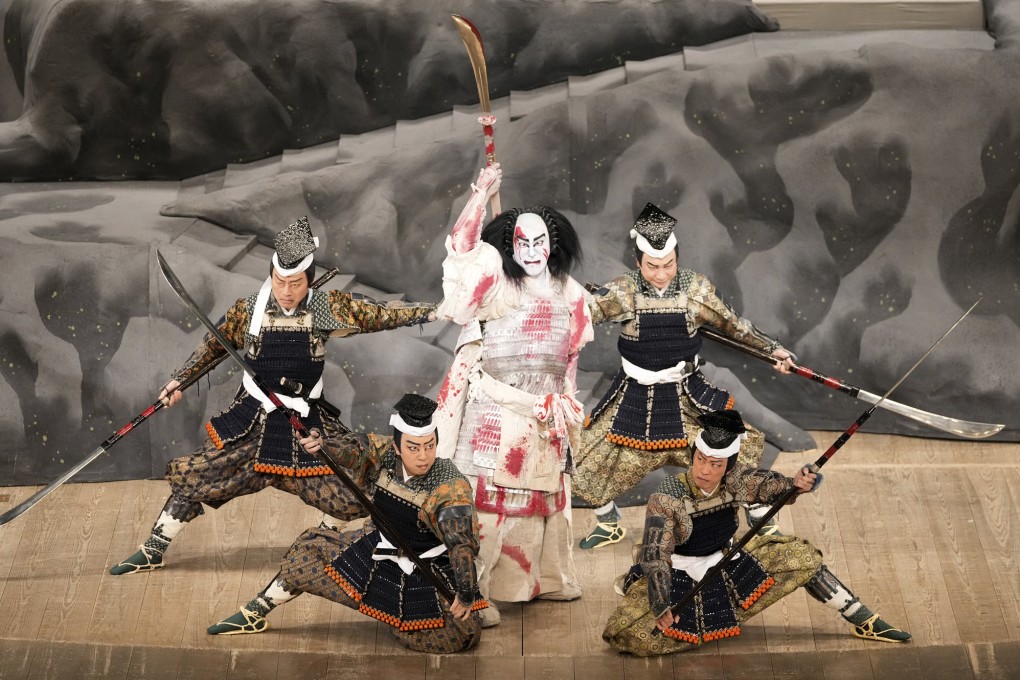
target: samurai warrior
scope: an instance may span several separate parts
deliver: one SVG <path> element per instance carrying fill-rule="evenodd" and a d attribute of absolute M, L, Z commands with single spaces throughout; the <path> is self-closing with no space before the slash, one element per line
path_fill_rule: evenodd
<path fill-rule="evenodd" d="M 703 642 L 740 635 L 740 624 L 803 585 L 814 599 L 839 612 L 850 625 L 852 634 L 865 639 L 901 643 L 912 637 L 871 612 L 823 563 L 820 551 L 796 536 L 756 534 L 737 555 L 729 555 L 728 547 L 738 526 L 738 507 L 748 503 L 772 503 L 795 486 L 799 494 L 814 491 L 821 482 L 821 475 L 804 466 L 794 478 L 740 464 L 737 458 L 747 431 L 738 412 L 731 410 L 706 413 L 698 418 L 694 434 L 696 453 L 687 473 L 665 479 L 648 501 L 640 561 L 620 580 L 625 599 L 610 617 L 602 637 L 616 650 L 646 657 L 689 650 Z M 727 559 L 720 578 L 707 582 L 704 589 L 678 611 L 678 604 L 712 568 Z"/>
<path fill-rule="evenodd" d="M 447 256 L 443 266 L 444 299 L 436 314 L 464 326 L 458 341 L 454 363 L 439 391 L 439 416 L 443 445 L 440 455 L 452 458 L 473 484 L 481 531 L 480 556 L 486 567 L 479 582 L 482 595 L 491 600 L 524 601 L 535 599 L 573 600 L 581 595 L 571 551 L 570 491 L 571 453 L 578 445 L 583 406 L 573 397 L 579 351 L 594 337 L 584 290 L 568 273 L 581 254 L 578 238 L 570 222 L 556 210 L 545 207 L 506 210 L 482 228 L 487 200 L 498 192 L 502 174 L 497 164 L 482 170 L 467 202 L 446 242 Z M 492 606 L 483 612 L 483 626 L 496 625 L 500 617 Z"/>
<path fill-rule="evenodd" d="M 382 304 L 353 293 L 311 289 L 315 268 L 313 257 L 319 242 L 303 217 L 276 235 L 270 274 L 258 292 L 238 300 L 227 312 L 219 330 L 236 349 L 245 351 L 245 360 L 268 384 L 281 385 L 276 393 L 284 404 L 298 412 L 306 425 L 333 434 L 346 428 L 317 403 L 321 393 L 327 339 L 385 330 L 427 321 L 434 312 L 434 305 L 393 302 Z M 109 570 L 114 576 L 165 567 L 164 555 L 170 544 L 188 522 L 204 513 L 203 505 L 216 509 L 234 498 L 271 486 L 293 494 L 325 513 L 324 522 L 332 525 L 357 511 L 357 505 L 342 486 L 319 461 L 302 449 L 286 417 L 246 375 L 231 404 L 206 424 L 208 439 L 195 453 L 168 461 L 166 475 L 171 492 L 147 539 L 136 552 Z M 163 388 L 159 396 L 173 406 L 183 395 L 175 389 L 226 353 L 211 334 L 206 334 L 196 350 Z"/>
<path fill-rule="evenodd" d="M 268 628 L 267 613 L 304 592 L 337 602 L 390 625 L 391 634 L 407 649 L 436 654 L 460 652 L 475 646 L 481 633 L 477 611 L 487 605 L 479 595 L 475 562 L 478 549 L 478 528 L 470 484 L 450 460 L 436 458 L 438 435 L 432 416 L 438 404 L 425 397 L 408 393 L 396 405 L 390 420 L 393 436 L 347 433 L 323 439 L 318 430 L 300 441 L 308 453 L 316 454 L 325 446 L 339 465 L 349 470 L 354 482 L 369 493 L 378 512 L 385 516 L 402 541 L 370 522 L 360 529 L 344 532 L 322 526 L 305 531 L 290 548 L 276 577 L 237 613 L 207 629 L 210 634 L 260 633 Z M 454 595 L 452 603 L 443 599 L 437 588 L 397 546 L 408 546 Z"/>
<path fill-rule="evenodd" d="M 648 473 L 668 465 L 689 466 L 693 453 L 692 425 L 701 413 L 733 407 L 733 396 L 709 382 L 702 371 L 700 326 L 708 325 L 731 338 L 775 356 L 780 372 L 789 373 L 792 354 L 733 310 L 717 293 L 714 285 L 704 276 L 689 269 L 678 269 L 679 248 L 673 228 L 677 220 L 649 203 L 638 217 L 630 234 L 634 240 L 637 268 L 613 280 L 594 292 L 593 323 L 612 321 L 622 324 L 618 344 L 622 367 L 585 422 L 577 457 L 573 494 L 594 506 L 597 525 L 579 545 L 585 550 L 619 542 L 626 534 L 615 499 L 637 485 Z M 764 435 L 750 425 L 739 454 L 740 463 L 758 467 L 764 450 Z"/>

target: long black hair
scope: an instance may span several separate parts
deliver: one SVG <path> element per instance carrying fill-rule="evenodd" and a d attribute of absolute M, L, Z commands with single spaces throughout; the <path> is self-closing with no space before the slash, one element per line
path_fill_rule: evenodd
<path fill-rule="evenodd" d="M 555 279 L 564 279 L 582 258 L 581 245 L 574 227 L 567 218 L 555 209 L 543 206 L 531 207 L 533 208 L 507 210 L 489 222 L 482 230 L 481 239 L 496 248 L 501 254 L 504 273 L 514 282 L 519 285 L 526 275 L 522 267 L 513 259 L 514 251 L 513 245 L 514 227 L 519 216 L 524 213 L 533 213 L 539 216 L 547 226 L 550 238 L 550 253 L 548 263 L 549 271 Z"/>

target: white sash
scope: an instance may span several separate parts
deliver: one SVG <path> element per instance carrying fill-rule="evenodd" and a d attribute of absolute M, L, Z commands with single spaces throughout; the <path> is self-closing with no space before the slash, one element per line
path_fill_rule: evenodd
<path fill-rule="evenodd" d="M 248 373 L 244 373 L 242 380 L 242 385 L 249 394 L 258 400 L 267 414 L 276 410 L 276 406 L 258 387 Z M 278 394 L 274 393 L 285 406 L 301 414 L 302 417 L 307 417 L 311 407 L 304 398 Z M 321 376 L 308 395 L 310 399 L 316 399 L 321 395 L 323 387 L 323 379 Z"/>
<path fill-rule="evenodd" d="M 621 357 L 622 367 L 626 375 L 643 385 L 648 385 L 672 383 L 677 383 L 681 381 L 688 375 L 694 372 L 699 362 L 698 355 L 692 362 L 681 361 L 675 366 L 657 371 L 652 371 L 638 366 Z"/>
<path fill-rule="evenodd" d="M 377 561 L 390 560 L 395 562 L 405 574 L 410 575 L 416 566 L 412 560 L 405 556 L 400 556 L 388 554 L 377 554 L 373 553 L 372 559 Z M 440 544 L 419 555 L 420 559 L 429 559 L 438 556 L 445 552 L 447 548 L 445 544 Z M 396 546 L 392 545 L 385 536 L 380 531 L 380 541 L 375 548 L 379 548 L 397 550 Z"/>
<path fill-rule="evenodd" d="M 691 556 L 679 555 L 675 553 L 671 555 L 672 568 L 678 570 L 686 572 L 694 581 L 700 582 L 707 571 L 724 559 L 724 553 L 720 550 L 709 555 L 703 556 Z M 734 555 L 734 559 L 739 556 L 739 552 Z"/>

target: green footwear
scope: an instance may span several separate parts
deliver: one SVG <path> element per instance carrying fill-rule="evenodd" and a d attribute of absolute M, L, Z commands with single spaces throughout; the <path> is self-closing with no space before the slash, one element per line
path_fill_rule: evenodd
<path fill-rule="evenodd" d="M 166 565 L 163 562 L 163 553 L 157 550 L 142 545 L 141 549 L 122 562 L 110 568 L 109 573 L 113 575 L 119 575 L 144 571 L 150 571 L 162 568 Z"/>
<path fill-rule="evenodd" d="M 622 540 L 626 534 L 626 529 L 615 522 L 599 522 L 590 534 L 584 539 L 580 541 L 580 547 L 587 550 L 616 543 Z"/>
<path fill-rule="evenodd" d="M 853 627 L 852 634 L 857 637 L 868 640 L 881 641 L 895 643 L 905 642 L 911 638 L 910 634 L 892 626 L 880 618 L 878 614 L 875 614 L 862 623 Z"/>
<path fill-rule="evenodd" d="M 265 616 L 242 606 L 240 611 L 218 623 L 211 626 L 207 629 L 207 634 L 214 635 L 253 634 L 263 632 L 269 628 L 269 624 Z"/>

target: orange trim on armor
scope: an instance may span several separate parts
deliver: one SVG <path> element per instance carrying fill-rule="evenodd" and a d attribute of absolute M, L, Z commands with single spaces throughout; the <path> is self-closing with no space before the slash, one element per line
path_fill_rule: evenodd
<path fill-rule="evenodd" d="M 471 607 L 471 611 L 477 611 L 481 609 L 487 608 L 491 605 L 485 600 L 477 600 Z"/>
<path fill-rule="evenodd" d="M 741 607 L 745 610 L 749 609 L 767 590 L 775 584 L 774 578 L 770 576 L 761 584 L 744 600 L 740 603 Z"/>
<path fill-rule="evenodd" d="M 648 441 L 629 437 L 625 437 L 612 432 L 605 435 L 608 442 L 638 450 L 660 450 L 685 448 L 688 444 L 688 439 L 672 439 Z"/>
<path fill-rule="evenodd" d="M 285 466 L 268 464 L 261 462 L 255 462 L 253 468 L 257 472 L 292 477 L 302 477 L 319 476 L 332 474 L 332 470 L 325 466 L 319 466 L 307 468 L 298 468 L 296 469 L 292 466 Z"/>
<path fill-rule="evenodd" d="M 327 565 L 325 568 L 326 573 L 343 589 L 345 593 L 355 601 L 360 602 L 363 596 L 345 579 L 340 575 L 332 565 Z"/>
<path fill-rule="evenodd" d="M 731 395 L 728 399 L 726 406 L 725 405 L 724 410 L 732 410 L 734 405 L 735 401 L 734 397 Z"/>
<path fill-rule="evenodd" d="M 707 633 L 703 636 L 705 641 L 707 642 L 728 637 L 740 636 L 740 626 L 736 626 L 730 628 L 714 631 Z"/>
<path fill-rule="evenodd" d="M 205 427 L 210 438 L 216 447 L 218 449 L 222 450 L 224 447 L 224 443 L 218 434 L 210 421 L 206 423 Z"/>
<path fill-rule="evenodd" d="M 399 630 L 404 631 L 415 631 L 441 628 L 445 626 L 445 621 L 441 618 L 437 619 L 431 619 L 415 621 L 402 622 L 399 626 Z"/>
<path fill-rule="evenodd" d="M 588 414 L 585 419 L 583 426 L 585 429 L 589 428 L 591 420 L 591 416 L 592 415 Z"/>
<path fill-rule="evenodd" d="M 698 636 L 690 633 L 672 628 L 668 628 L 662 633 L 665 635 L 681 641 L 696 645 L 700 644 L 700 640 Z"/>

